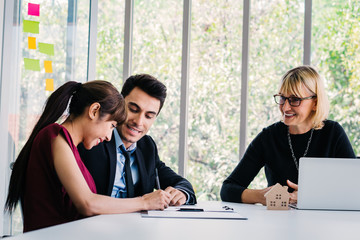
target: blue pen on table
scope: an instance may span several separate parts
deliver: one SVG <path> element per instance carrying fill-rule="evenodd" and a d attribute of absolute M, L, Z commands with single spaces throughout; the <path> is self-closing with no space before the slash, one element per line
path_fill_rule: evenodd
<path fill-rule="evenodd" d="M 159 169 L 155 168 L 155 172 L 156 176 L 155 174 L 156 180 L 156 186 L 159 191 L 161 189 L 160 184 L 158 172 L 158 170 Z"/>

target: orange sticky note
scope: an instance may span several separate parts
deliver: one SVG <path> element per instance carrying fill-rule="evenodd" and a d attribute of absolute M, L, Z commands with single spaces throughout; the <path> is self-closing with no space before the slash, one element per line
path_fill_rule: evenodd
<path fill-rule="evenodd" d="M 53 72 L 52 67 L 52 61 L 46 61 L 45 59 L 44 63 L 45 73 L 52 73 Z"/>
<path fill-rule="evenodd" d="M 36 49 L 36 38 L 34 37 L 28 37 L 28 48 L 31 49 Z"/>
<path fill-rule="evenodd" d="M 46 86 L 45 90 L 48 91 L 54 91 L 54 79 L 46 79 Z"/>

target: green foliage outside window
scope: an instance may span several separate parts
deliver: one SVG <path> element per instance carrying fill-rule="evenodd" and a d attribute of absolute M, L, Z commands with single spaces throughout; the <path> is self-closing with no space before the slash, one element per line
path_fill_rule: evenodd
<path fill-rule="evenodd" d="M 329 118 L 339 122 L 342 126 L 347 134 L 357 155 L 360 156 L 360 57 L 360 3 L 357 1 L 334 1 L 325 0 L 321 1 L 314 1 L 313 12 L 313 28 L 312 51 L 313 64 L 318 67 L 320 71 L 325 77 L 331 106 Z"/>
<path fill-rule="evenodd" d="M 201 0 L 192 2 L 189 87 L 188 150 L 187 177 L 192 183 L 200 200 L 219 200 L 219 192 L 223 181 L 238 163 L 239 146 L 240 107 L 242 28 L 242 1 Z M 278 108 L 271 96 L 277 92 L 280 78 L 288 69 L 302 64 L 303 58 L 304 12 L 304 1 L 257 0 L 251 2 L 249 55 L 248 112 L 247 145 L 265 127 L 281 119 Z M 160 158 L 168 165 L 177 171 L 178 157 L 178 150 L 180 102 L 181 54 L 183 1 L 134 1 L 133 73 L 145 72 L 155 75 L 168 86 L 169 94 L 163 109 L 150 132 L 158 144 Z M 313 1 L 312 48 L 312 65 L 316 67 L 325 78 L 332 107 L 329 118 L 340 122 L 349 136 L 356 153 L 360 154 L 359 131 L 360 83 L 359 52 L 359 4 L 355 1 L 322 1 Z M 99 54 L 105 55 L 98 64 L 97 73 L 117 71 L 113 75 L 109 74 L 108 80 L 117 81 L 121 75 L 122 61 L 121 34 L 114 40 L 112 30 L 121 33 L 118 20 L 105 23 L 104 18 L 100 21 L 105 25 L 106 35 L 98 34 L 98 42 L 101 46 Z M 263 170 L 249 187 L 261 188 L 267 185 Z M 107 9 L 100 9 L 104 13 L 114 11 L 109 4 Z M 119 8 L 125 7 L 120 3 Z"/>

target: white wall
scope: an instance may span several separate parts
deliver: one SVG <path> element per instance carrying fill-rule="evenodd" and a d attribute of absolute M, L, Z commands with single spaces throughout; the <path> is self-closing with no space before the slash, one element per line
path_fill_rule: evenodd
<path fill-rule="evenodd" d="M 7 194 L 7 189 L 10 172 L 9 165 L 10 161 L 13 161 L 14 153 L 14 145 L 9 136 L 9 109 L 12 109 L 15 105 L 15 92 L 16 82 L 14 78 L 14 62 L 16 59 L 16 55 L 14 51 L 15 42 L 17 42 L 13 24 L 15 0 L 0 0 L 0 47 L 1 45 L 0 52 L 1 59 L 0 70 L 0 137 L 0 212 L 0 236 L 10 234 L 10 227 L 11 229 L 10 218 L 8 215 L 4 215 L 4 205 Z"/>
<path fill-rule="evenodd" d="M 0 181 L 0 210 L 3 209 L 4 205 L 5 195 L 5 185 L 4 172 L 6 159 L 4 154 L 3 153 L 2 149 L 0 149 L 0 154 L 1 152 L 0 159 L 0 176 L 2 176 L 1 180 Z M 4 26 L 3 28 L 4 7 L 4 0 L 1 0 L 0 5 L 0 27 L 1 25 L 0 32 L 0 57 L 1 55 L 2 56 L 3 36 L 3 32 Z M 0 236 L 4 235 L 3 226 L 3 211 L 0 211 Z M 3 115 L 1 107 L 0 110 L 0 126 L 3 126 Z M 0 137 L 0 146 L 6 145 L 5 142 L 2 137 Z M 2 73 L 2 57 L 1 56 L 0 73 L 1 71 Z M 3 135 L 3 129 L 1 129 L 0 132 L 0 136 L 4 136 Z M 1 90 L 2 81 L 2 77 L 0 80 L 0 88 Z M 1 98 L 0 102 L 1 103 L 2 102 L 2 98 Z M 2 96 L 1 94 L 0 97 Z"/>

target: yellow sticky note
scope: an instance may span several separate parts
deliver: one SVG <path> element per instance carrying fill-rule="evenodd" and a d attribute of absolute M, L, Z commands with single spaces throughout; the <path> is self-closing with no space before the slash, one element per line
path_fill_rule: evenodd
<path fill-rule="evenodd" d="M 28 37 L 28 48 L 31 49 L 36 49 L 36 38 L 34 37 Z"/>
<path fill-rule="evenodd" d="M 52 67 L 52 61 L 46 61 L 45 59 L 44 63 L 45 73 L 52 73 L 53 72 Z"/>
<path fill-rule="evenodd" d="M 46 86 L 45 90 L 48 91 L 54 91 L 54 79 L 46 79 Z"/>

